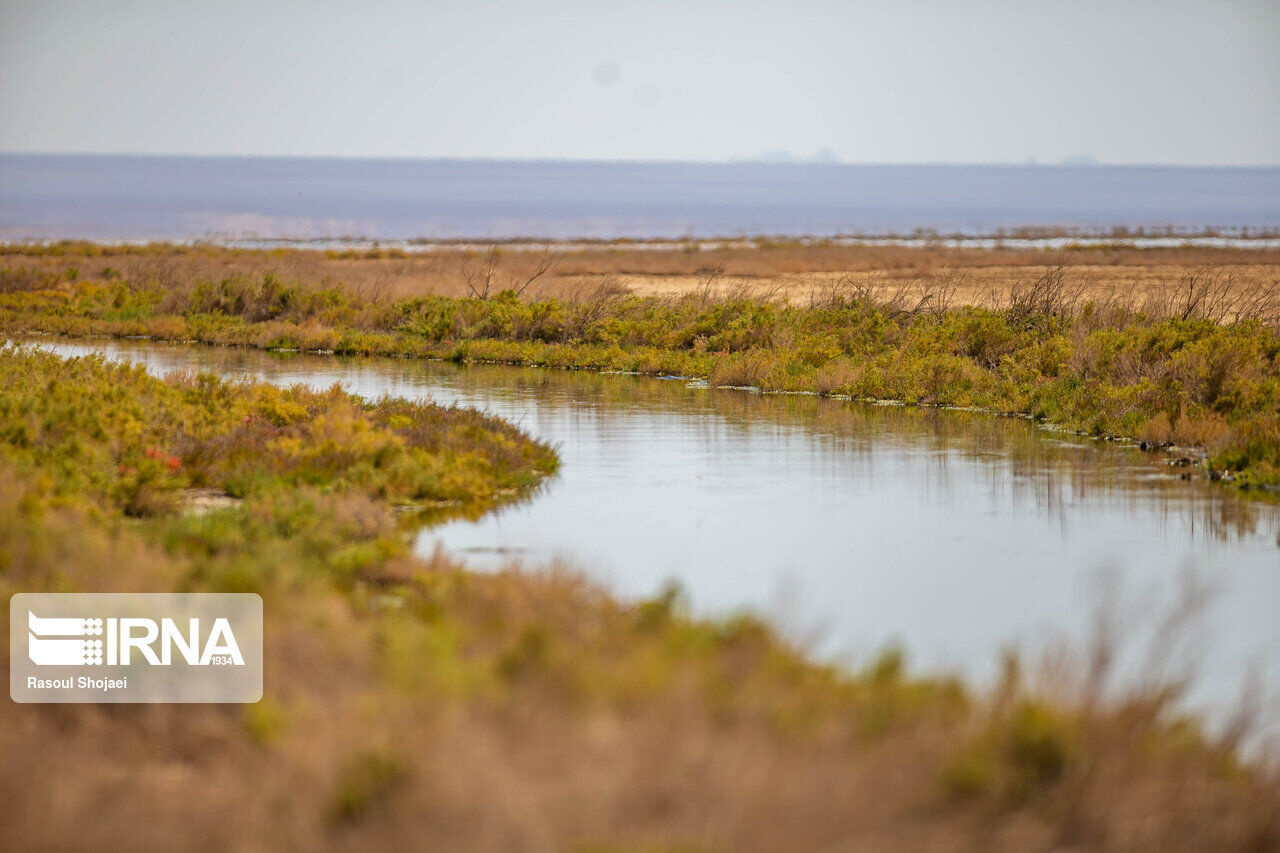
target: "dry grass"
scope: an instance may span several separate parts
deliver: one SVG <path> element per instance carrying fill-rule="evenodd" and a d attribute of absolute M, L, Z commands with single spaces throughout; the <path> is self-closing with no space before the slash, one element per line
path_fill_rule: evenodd
<path fill-rule="evenodd" d="M 948 283 L 952 304 L 1001 307 L 1013 289 L 1060 270 L 1063 286 L 1080 292 L 1080 299 L 1104 302 L 1123 297 L 1160 299 L 1177 291 L 1187 276 L 1208 268 L 1229 270 L 1230 292 L 1280 282 L 1280 249 L 1134 248 L 1123 246 L 1065 251 L 923 247 L 806 245 L 796 243 L 759 248 L 687 249 L 676 247 L 641 249 L 543 247 L 527 251 L 496 246 L 473 252 L 449 247 L 413 254 L 398 251 L 332 252 L 305 250 L 250 251 L 201 247 L 159 246 L 100 254 L 101 246 L 56 255 L 9 246 L 0 257 L 0 291 L 65 280 L 70 271 L 80 280 L 125 279 L 168 287 L 195 280 L 216 280 L 232 275 L 258 276 L 270 269 L 278 278 L 322 285 L 341 283 L 350 291 L 376 301 L 423 295 L 465 296 L 511 288 L 526 294 L 564 298 L 605 281 L 641 296 L 675 297 L 706 292 L 709 278 L 715 293 L 779 299 L 806 305 L 832 287 L 850 285 L 877 294 Z"/>
<path fill-rule="evenodd" d="M 270 592 L 266 700 L 259 706 L 4 706 L 1 710 L 0 832 L 11 849 L 359 849 L 401 847 L 459 850 L 1269 850 L 1280 840 L 1280 788 L 1260 763 L 1239 763 L 1233 733 L 1209 741 L 1173 713 L 1177 691 L 1158 681 L 1142 692 L 1092 698 L 1055 671 L 1053 693 L 1040 692 L 1012 662 L 1000 687 L 981 698 L 907 678 L 894 654 L 849 678 L 803 668 L 779 680 L 776 640 L 756 629 L 704 634 L 654 620 L 664 604 L 621 605 L 562 569 L 472 576 L 440 557 L 397 565 L 402 582 L 390 593 L 344 595 L 305 585 L 286 603 Z M 111 588 L 137 586 L 169 565 L 169 557 L 125 537 L 80 530 L 70 516 L 50 523 L 49 533 L 68 533 L 61 568 L 86 565 L 107 555 L 123 561 Z M 489 674 L 485 689 L 467 689 L 446 658 L 427 654 L 440 639 L 425 607 L 449 612 L 449 624 L 485 626 L 463 655 Z M 708 647 L 678 651 L 695 635 Z"/>

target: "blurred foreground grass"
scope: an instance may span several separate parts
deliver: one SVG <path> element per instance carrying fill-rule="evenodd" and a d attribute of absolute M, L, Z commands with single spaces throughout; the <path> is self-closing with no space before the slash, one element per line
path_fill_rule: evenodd
<path fill-rule="evenodd" d="M 561 567 L 473 575 L 444 557 L 411 556 L 403 510 L 474 513 L 528 490 L 556 468 L 555 454 L 502 422 L 465 410 L 223 380 L 189 373 L 156 380 L 137 367 L 11 348 L 0 350 L 0 583 L 5 591 L 256 591 L 265 599 L 265 699 L 249 706 L 6 705 L 0 724 L 0 837 L 12 849 L 340 849 L 395 845 L 449 849 L 1272 849 L 1280 842 L 1280 792 L 1260 757 L 1240 758 L 1236 729 L 1214 737 L 1176 711 L 1177 689 L 1167 684 L 1108 698 L 1061 680 L 1051 695 L 1035 689 L 1012 658 L 998 687 L 980 694 L 951 679 L 912 677 L 893 651 L 858 671 L 818 664 L 756 618 L 692 619 L 674 588 L 640 603 L 621 603 Z"/>

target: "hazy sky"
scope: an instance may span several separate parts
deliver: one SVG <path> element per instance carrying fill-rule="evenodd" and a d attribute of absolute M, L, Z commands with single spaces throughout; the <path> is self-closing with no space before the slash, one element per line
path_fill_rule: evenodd
<path fill-rule="evenodd" d="M 1192 0 L 869 2 L 806 0 L 653 3 L 379 2 L 187 2 L 0 1 L 0 150 L 312 155 L 615 158 L 719 160 L 783 149 L 805 157 L 822 148 L 853 162 L 1044 162 L 1087 153 L 1106 163 L 1280 164 L 1280 0 Z"/>

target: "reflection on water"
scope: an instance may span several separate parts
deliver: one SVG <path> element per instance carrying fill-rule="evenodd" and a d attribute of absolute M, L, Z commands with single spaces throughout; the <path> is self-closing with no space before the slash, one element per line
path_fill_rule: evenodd
<path fill-rule="evenodd" d="M 443 547 L 480 568 L 563 557 L 624 596 L 651 595 L 670 579 L 678 579 L 702 613 L 751 608 L 785 618 L 793 626 L 822 629 L 827 650 L 865 652 L 891 640 L 901 641 L 923 665 L 987 674 L 1001 645 L 1043 637 L 1047 631 L 1081 632 L 1099 595 L 1098 568 L 1120 566 L 1132 590 L 1170 589 L 1179 570 L 1190 566 L 1219 590 L 1208 615 L 1211 642 L 1201 689 L 1219 694 L 1233 690 L 1250 665 L 1275 684 L 1280 676 L 1280 508 L 1202 481 L 1182 482 L 1157 455 L 1044 431 L 1019 419 L 692 387 L 684 381 L 490 366 L 459 367 L 422 361 L 274 355 L 252 351 L 103 342 L 53 347 L 67 354 L 99 349 L 144 362 L 157 371 L 193 366 L 233 375 L 252 374 L 280 383 L 340 384 L 366 396 L 390 394 L 480 407 L 558 445 L 563 471 L 532 500 L 475 521 L 455 521 L 419 534 L 419 551 Z"/>

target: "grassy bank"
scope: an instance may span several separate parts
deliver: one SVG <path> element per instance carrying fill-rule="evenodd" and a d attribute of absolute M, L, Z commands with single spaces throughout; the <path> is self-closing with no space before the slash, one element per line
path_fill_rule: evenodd
<path fill-rule="evenodd" d="M 974 408 L 1025 415 L 1090 434 L 1125 437 L 1156 444 L 1204 447 L 1212 476 L 1225 476 L 1242 485 L 1280 485 L 1280 286 L 1261 280 L 1243 286 L 1228 268 L 1190 270 L 1172 286 L 1156 293 L 1095 299 L 1069 283 L 1069 268 L 1059 266 L 1012 284 L 992 308 L 957 303 L 949 276 L 917 276 L 889 289 L 871 289 L 850 280 L 827 283 L 804 305 L 760 299 L 719 287 L 713 274 L 698 291 L 671 298 L 636 296 L 610 276 L 585 281 L 556 297 L 534 297 L 531 291 L 474 289 L 481 296 L 388 296 L 382 291 L 282 278 L 272 271 L 209 278 L 139 273 L 136 278 L 82 281 L 61 268 L 42 277 L 13 273 L 0 296 L 0 329 L 13 333 L 137 335 L 227 345 L 485 361 L 705 377 L 715 384 Z M 490 268 L 495 287 L 513 283 Z"/>
<path fill-rule="evenodd" d="M 1140 692 L 1105 692 L 1107 654 L 1076 674 L 1058 670 L 1050 693 L 1012 657 L 997 688 L 978 693 L 950 679 L 912 677 L 894 652 L 856 671 L 817 663 L 756 618 L 692 619 L 674 590 L 635 604 L 619 602 L 562 568 L 472 575 L 446 559 L 413 557 L 394 507 L 448 501 L 458 509 L 483 508 L 555 470 L 553 454 L 506 425 L 474 413 L 392 400 L 365 403 L 337 391 L 284 390 L 186 373 L 156 380 L 136 367 L 0 349 L 0 586 L 17 591 L 254 591 L 263 596 L 267 621 L 265 699 L 251 706 L 3 706 L 0 834 L 14 849 L 151 847 L 344 849 L 397 844 L 455 849 L 1052 849 L 1265 849 L 1280 840 L 1280 793 L 1260 765 L 1237 757 L 1238 728 L 1212 738 L 1175 712 L 1177 686 L 1162 682 Z M 29 772 L 34 766 L 75 768 L 67 774 Z M 41 818 L 56 801 L 58 820 Z"/>
<path fill-rule="evenodd" d="M 148 531 L 172 550 L 200 552 L 220 558 L 206 564 L 231 585 L 270 549 L 283 542 L 308 554 L 307 569 L 350 582 L 406 549 L 392 513 L 478 514 L 529 489 L 557 469 L 555 452 L 502 421 L 468 410 L 393 399 L 365 402 L 340 390 L 283 389 L 257 382 L 229 383 L 207 374 L 179 373 L 160 381 L 139 366 L 90 357 L 65 360 L 36 349 L 0 348 L 3 391 L 0 395 L 0 447 L 11 476 L 24 484 L 25 499 L 32 510 L 85 512 L 122 532 Z"/>

